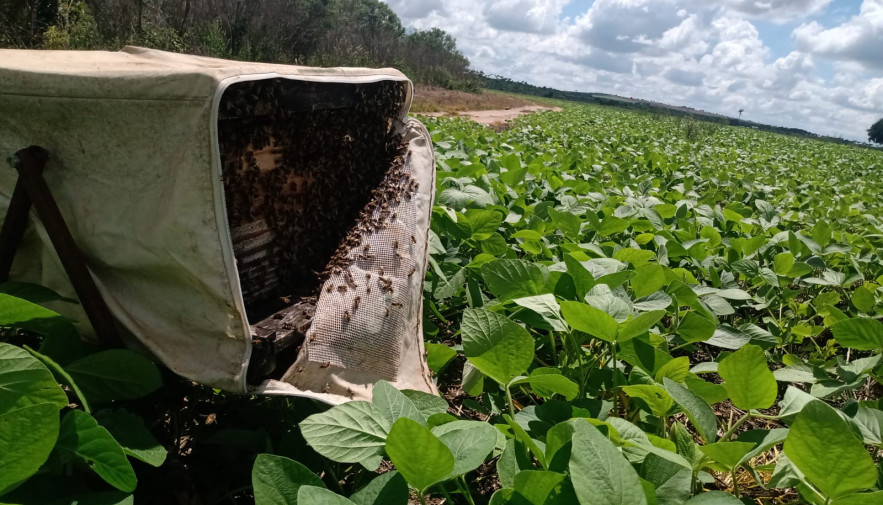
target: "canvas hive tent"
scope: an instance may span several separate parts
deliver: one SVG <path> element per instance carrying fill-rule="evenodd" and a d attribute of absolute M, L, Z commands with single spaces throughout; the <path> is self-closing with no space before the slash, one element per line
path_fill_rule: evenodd
<path fill-rule="evenodd" d="M 393 69 L 312 68 L 221 60 L 129 47 L 119 52 L 34 51 L 0 50 L 0 151 L 5 157 L 31 144 L 47 149 L 50 157 L 44 176 L 103 296 L 122 329 L 126 345 L 147 351 L 181 376 L 228 391 L 302 395 L 336 404 L 354 398 L 369 398 L 374 382 L 384 379 L 401 389 L 434 390 L 423 355 L 421 303 L 434 184 L 434 162 L 429 134 L 419 122 L 407 118 L 413 87 L 404 75 Z M 39 283 L 73 298 L 71 285 L 38 219 L 32 218 L 12 268 L 11 279 Z M 5 215 L 16 179 L 16 172 L 0 170 L 0 217 Z M 77 305 L 59 304 L 52 307 L 77 320 L 88 334 L 88 320 Z"/>

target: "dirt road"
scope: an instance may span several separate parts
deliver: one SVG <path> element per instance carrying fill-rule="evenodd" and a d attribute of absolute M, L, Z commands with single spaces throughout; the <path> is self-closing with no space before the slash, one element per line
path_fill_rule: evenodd
<path fill-rule="evenodd" d="M 465 111 L 453 113 L 440 112 L 430 113 L 419 113 L 416 115 L 421 115 L 434 117 L 443 116 L 454 116 L 465 117 L 482 124 L 489 125 L 504 123 L 521 115 L 534 112 L 551 110 L 556 111 L 563 110 L 558 107 L 548 107 L 535 105 L 510 108 L 503 110 L 483 110 Z"/>

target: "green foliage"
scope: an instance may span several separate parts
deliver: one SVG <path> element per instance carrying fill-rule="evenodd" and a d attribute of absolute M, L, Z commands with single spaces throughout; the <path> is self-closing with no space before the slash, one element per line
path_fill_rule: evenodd
<path fill-rule="evenodd" d="M 882 118 L 876 122 L 867 130 L 869 141 L 870 142 L 879 144 L 883 144 L 883 118 Z"/>

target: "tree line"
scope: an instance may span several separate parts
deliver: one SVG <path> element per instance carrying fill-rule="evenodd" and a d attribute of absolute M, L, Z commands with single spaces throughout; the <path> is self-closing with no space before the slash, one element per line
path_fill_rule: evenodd
<path fill-rule="evenodd" d="M 446 88 L 478 91 L 481 82 L 470 73 L 468 59 L 457 49 L 455 38 L 440 29 L 406 31 L 397 15 L 385 3 L 375 0 L 0 0 L 0 46 L 10 48 L 79 49 L 119 50 L 123 45 L 136 45 L 172 51 L 232 59 L 316 66 L 389 66 L 397 68 L 417 82 Z"/>

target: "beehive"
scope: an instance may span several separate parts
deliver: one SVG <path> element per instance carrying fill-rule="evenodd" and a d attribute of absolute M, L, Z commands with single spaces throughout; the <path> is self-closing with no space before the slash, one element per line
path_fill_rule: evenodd
<path fill-rule="evenodd" d="M 1 51 L 0 58 L 0 106 L 11 113 L 0 119 L 0 149 L 9 153 L 37 143 L 51 152 L 45 175 L 105 299 L 124 329 L 126 344 L 147 351 L 183 376 L 227 390 L 306 395 L 334 403 L 369 396 L 373 383 L 382 378 L 402 388 L 433 391 L 423 356 L 421 311 L 423 275 L 426 265 L 428 223 L 434 188 L 434 162 L 428 133 L 418 122 L 405 118 L 412 94 L 410 81 L 393 69 L 321 69 L 226 61 L 128 47 L 120 52 Z M 12 271 L 17 279 L 36 281 L 67 294 L 72 291 L 37 224 L 28 234 Z M 0 174 L 0 216 L 4 212 L 15 178 Z M 74 307 L 57 307 L 81 322 L 86 318 Z"/>

